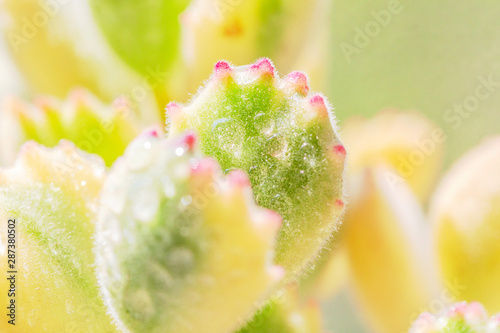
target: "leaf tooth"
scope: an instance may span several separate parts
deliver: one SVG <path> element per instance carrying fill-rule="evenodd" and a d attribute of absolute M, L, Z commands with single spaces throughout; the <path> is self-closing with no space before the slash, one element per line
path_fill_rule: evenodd
<path fill-rule="evenodd" d="M 275 78 L 276 70 L 273 64 L 270 59 L 266 58 L 258 59 L 253 65 L 252 64 L 248 70 L 250 74 L 254 75 L 261 79 L 271 79 Z"/>
<path fill-rule="evenodd" d="M 309 108 L 313 111 L 320 116 L 328 116 L 328 106 L 325 99 L 322 95 L 318 94 L 317 94 L 315 95 L 314 95 L 308 100 Z"/>
<path fill-rule="evenodd" d="M 213 81 L 219 83 L 228 83 L 234 79 L 234 75 L 235 73 L 233 68 L 229 62 L 223 60 L 218 62 L 214 65 L 214 70 L 212 78 Z"/>
<path fill-rule="evenodd" d="M 303 96 L 307 95 L 309 91 L 309 82 L 306 73 L 296 71 L 291 73 L 285 78 L 284 83 L 284 88 L 290 90 Z"/>
<path fill-rule="evenodd" d="M 277 232 L 278 232 L 282 225 L 282 217 L 277 213 L 271 210 L 261 208 L 263 209 L 257 209 L 253 214 L 252 220 L 257 229 L 258 232 L 263 239 L 267 241 L 271 244 L 274 244 Z"/>

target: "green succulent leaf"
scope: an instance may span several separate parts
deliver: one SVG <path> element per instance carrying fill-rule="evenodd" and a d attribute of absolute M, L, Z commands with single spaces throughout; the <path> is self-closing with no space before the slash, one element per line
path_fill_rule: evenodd
<path fill-rule="evenodd" d="M 105 176 L 104 162 L 98 157 L 85 154 L 68 141 L 62 141 L 56 148 L 49 149 L 30 142 L 24 145 L 14 167 L 6 170 L 0 170 L 0 220 L 16 219 L 16 248 L 15 269 L 17 273 L 16 297 L 18 313 L 25 314 L 17 317 L 16 332 L 88 332 L 105 333 L 117 331 L 100 296 L 94 269 L 93 240 L 95 229 L 97 198 Z M 7 223 L 1 223 L 0 242 L 3 252 L 7 239 Z M 0 323 L 0 331 L 11 331 L 11 325 L 3 319 Z M 7 266 L 7 260 L 1 260 L 0 267 L 4 273 L 13 268 Z M 0 285 L 3 290 L 8 290 L 7 279 L 1 278 Z"/>
<path fill-rule="evenodd" d="M 129 1 L 113 0 L 90 0 L 94 15 L 106 38 L 120 57 L 139 73 L 149 75 L 153 71 L 167 72 L 172 64 L 177 58 L 179 54 L 180 28 L 179 15 L 188 5 L 189 0 L 172 0 L 168 1 L 160 0 Z"/>
<path fill-rule="evenodd" d="M 6 101 L 0 111 L 3 120 L 0 124 L 0 139 L 5 142 L 0 154 L 0 160 L 7 164 L 12 161 L 20 146 L 26 141 L 33 140 L 47 146 L 55 146 L 62 138 L 74 142 L 77 147 L 87 152 L 100 155 L 105 161 L 107 165 L 111 165 L 115 159 L 122 155 L 127 145 L 138 133 L 139 123 L 133 111 L 124 98 L 117 99 L 112 106 L 106 106 L 85 90 L 74 90 L 65 101 L 44 96 L 36 99 L 34 104 L 29 104 L 16 100 Z"/>
<path fill-rule="evenodd" d="M 219 167 L 213 160 L 201 158 L 194 148 L 195 137 L 191 134 L 170 140 L 159 139 L 157 130 L 140 136 L 130 144 L 123 157 L 115 163 L 104 186 L 102 194 L 97 237 L 97 266 L 105 300 L 123 329 L 138 333 L 173 332 L 179 333 L 204 332 L 230 332 L 236 329 L 253 314 L 257 307 L 270 293 L 274 285 L 282 276 L 282 269 L 273 265 L 271 261 L 276 233 L 281 223 L 281 218 L 276 213 L 254 206 L 248 178 L 238 170 L 223 178 Z"/>
<path fill-rule="evenodd" d="M 290 279 L 309 267 L 339 224 L 344 205 L 343 178 L 344 163 L 346 151 L 338 139 L 334 116 L 326 100 L 322 95 L 309 93 L 307 75 L 295 71 L 282 80 L 276 75 L 274 67 L 269 60 L 263 59 L 248 67 L 234 68 L 225 62 L 219 62 L 211 79 L 189 105 L 184 107 L 171 103 L 167 108 L 172 136 L 189 128 L 199 133 L 201 150 L 205 154 L 216 159 L 227 173 L 235 168 L 245 170 L 249 175 L 258 205 L 277 211 L 283 218 L 284 222 L 279 234 L 275 261 L 287 270 Z"/>

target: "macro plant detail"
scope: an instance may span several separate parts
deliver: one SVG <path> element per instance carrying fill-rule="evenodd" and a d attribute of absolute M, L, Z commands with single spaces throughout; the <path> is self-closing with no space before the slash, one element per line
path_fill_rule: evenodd
<path fill-rule="evenodd" d="M 433 137 L 440 130 L 434 124 L 416 112 L 392 110 L 384 110 L 369 120 L 359 117 L 350 119 L 343 128 L 343 138 L 350 153 L 348 176 L 350 202 L 341 231 L 335 240 L 339 249 L 344 249 L 349 273 L 347 278 L 352 286 L 354 297 L 359 303 L 359 308 L 376 332 L 399 332 L 408 328 L 410 318 L 417 309 L 425 308 L 440 287 L 436 270 L 429 257 L 431 252 L 425 210 L 420 203 L 428 201 L 427 197 L 438 174 L 444 148 L 437 141 L 419 167 L 409 162 L 410 156 L 421 152 L 422 140 Z M 340 261 L 333 252 L 331 260 Z M 400 299 L 384 295 L 401 295 Z M 333 274 L 340 275 L 338 269 Z M 334 276 L 328 278 L 333 281 Z"/>
<path fill-rule="evenodd" d="M 431 204 L 430 211 L 436 255 L 439 261 L 442 275 L 448 279 L 455 278 L 459 283 L 468 286 L 460 293 L 459 297 L 467 301 L 479 301 L 491 311 L 496 312 L 500 311 L 500 300 L 497 296 L 499 289 L 497 282 L 500 266 L 498 234 L 500 230 L 500 213 L 499 209 L 500 191 L 500 177 L 498 171 L 500 164 L 500 137 L 493 137 L 486 140 L 466 154 L 454 164 L 444 177 L 437 188 Z"/>
<path fill-rule="evenodd" d="M 283 270 L 271 263 L 276 233 L 281 224 L 281 218 L 276 213 L 255 206 L 247 175 L 235 170 L 222 179 L 220 169 L 214 161 L 200 156 L 195 150 L 195 138 L 191 133 L 176 139 L 164 140 L 154 131 L 141 136 L 131 143 L 124 155 L 114 165 L 104 185 L 98 222 L 97 245 L 97 266 L 104 298 L 115 314 L 115 319 L 125 331 L 138 332 L 230 332 L 236 330 L 253 313 L 255 305 L 261 303 L 270 293 L 272 286 L 282 278 Z"/>
<path fill-rule="evenodd" d="M 5 101 L 2 108 L 3 115 L 2 119 L 0 137 L 2 141 L 2 154 L 0 154 L 0 162 L 6 165 L 11 164 L 16 153 L 23 143 L 30 140 L 34 140 L 47 146 L 53 146 L 63 139 L 73 142 L 81 149 L 101 156 L 107 165 L 111 165 L 123 152 L 130 141 L 139 133 L 140 123 L 137 117 L 125 99 L 117 99 L 111 106 L 106 106 L 89 93 L 83 90 L 75 90 L 63 101 L 47 96 L 41 96 L 31 105 L 15 99 Z"/>
<path fill-rule="evenodd" d="M 500 99 L 500 3 L 459 0 L 413 1 L 283 0 L 0 0 L 0 310 L 1 333 L 500 333 L 500 134 L 497 124 Z"/>
<path fill-rule="evenodd" d="M 482 305 L 478 303 L 469 303 L 463 302 L 455 304 L 440 314 L 433 315 L 428 313 L 424 313 L 415 321 L 410 329 L 409 333 L 444 333 L 449 332 L 464 333 L 495 333 L 500 332 L 500 315 L 489 317 L 486 311 Z"/>
<path fill-rule="evenodd" d="M 99 296 L 97 279 L 94 273 L 93 236 L 95 232 L 98 201 L 98 194 L 102 187 L 105 176 L 105 165 L 100 157 L 84 153 L 67 141 L 62 141 L 57 147 L 49 149 L 30 141 L 23 146 L 14 166 L 10 169 L 0 170 L 0 218 L 5 219 L 16 216 L 19 222 L 17 228 L 17 241 L 23 248 L 18 252 L 17 299 L 17 311 L 26 315 L 25 319 L 17 322 L 16 330 L 20 332 L 61 332 L 72 331 L 113 332 L 114 328 L 103 301 Z M 7 234 L 6 225 L 2 224 L 0 244 L 7 244 Z M 0 323 L 0 331 L 9 332 L 9 324 L 3 319 Z M 0 282 L 1 289 L 8 290 L 8 279 L 2 278 Z M 0 264 L 1 270 L 7 272 L 7 260 L 2 260 Z"/>
<path fill-rule="evenodd" d="M 310 267 L 325 244 L 339 225 L 344 208 L 343 176 L 346 151 L 337 136 L 335 118 L 325 97 L 319 94 L 310 93 L 306 73 L 293 72 L 283 79 L 279 78 L 273 65 L 268 59 L 261 59 L 251 65 L 243 67 L 232 67 L 229 63 L 222 61 L 216 64 L 211 78 L 189 105 L 183 106 L 171 102 L 167 107 L 168 123 L 167 130 L 172 137 L 187 129 L 197 132 L 200 138 L 200 146 L 203 153 L 216 159 L 226 171 L 236 168 L 244 170 L 248 173 L 257 203 L 280 214 L 284 222 L 277 239 L 276 263 L 283 266 L 287 272 L 287 278 L 294 278 Z"/>
<path fill-rule="evenodd" d="M 75 86 L 84 86 L 91 90 L 100 98 L 109 99 L 125 94 L 133 103 L 150 109 L 143 114 L 158 116 L 166 103 L 173 99 L 186 99 L 210 73 L 212 65 L 220 59 L 229 58 L 238 63 L 248 63 L 264 54 L 273 58 L 282 68 L 304 70 L 310 74 L 319 88 L 325 88 L 326 78 L 323 70 L 327 61 L 328 50 L 325 46 L 330 36 L 328 29 L 318 33 L 319 28 L 329 22 L 327 13 L 331 6 L 329 0 L 299 1 L 276 0 L 270 1 L 239 0 L 235 1 L 201 0 L 194 1 L 182 0 L 171 1 L 157 0 L 125 2 L 104 0 L 77 2 L 62 0 L 5 0 L 0 5 L 8 17 L 3 32 L 15 61 L 23 76 L 29 78 L 36 92 L 63 97 Z M 68 70 L 54 77 L 51 73 L 58 71 L 62 63 Z M 39 17 L 47 18 L 39 24 Z"/>
<path fill-rule="evenodd" d="M 30 141 L 24 145 L 12 172 L 8 168 L 5 174 L 26 178 L 29 192 L 41 188 L 49 206 L 40 206 L 38 223 L 43 233 L 51 234 L 54 218 L 59 219 L 56 235 L 71 236 L 73 218 L 81 219 L 86 232 L 74 237 L 54 239 L 29 229 L 21 229 L 21 235 L 34 232 L 39 243 L 32 251 L 33 256 L 49 247 L 55 262 L 51 268 L 66 284 L 52 299 L 66 291 L 77 307 L 85 305 L 87 310 L 99 312 L 97 323 L 104 328 L 94 331 L 171 332 L 196 332 L 203 328 L 215 332 L 252 331 L 256 317 L 245 326 L 259 307 L 271 314 L 258 328 L 288 332 L 305 332 L 319 329 L 317 307 L 303 304 L 290 292 L 281 300 L 266 301 L 276 290 L 281 280 L 292 277 L 310 263 L 339 223 L 344 201 L 342 186 L 345 150 L 337 138 L 333 116 L 323 96 L 309 93 L 306 74 L 295 72 L 282 81 L 269 60 L 263 59 L 248 68 L 250 82 L 230 82 L 233 69 L 223 62 L 216 65 L 212 89 L 233 84 L 234 91 L 228 91 L 234 103 L 252 97 L 247 112 L 260 119 L 260 131 L 255 127 L 248 128 L 257 135 L 247 156 L 249 163 L 260 163 L 263 170 L 281 178 L 282 189 L 265 186 L 263 201 L 287 215 L 293 195 L 301 196 L 306 207 L 313 202 L 312 190 L 324 204 L 319 228 L 307 227 L 305 217 L 296 228 L 300 231 L 277 238 L 278 231 L 283 229 L 281 215 L 254 205 L 251 184 L 253 174 L 237 170 L 230 160 L 219 159 L 222 169 L 214 159 L 201 157 L 207 134 L 199 130 L 200 153 L 197 148 L 197 135 L 183 133 L 179 122 L 182 110 L 175 103 L 168 106 L 172 122 L 169 132 L 170 139 L 161 139 L 162 129 L 148 128 L 128 145 L 121 157 L 100 152 L 114 166 L 108 171 L 101 158 L 84 153 L 68 141 L 63 141 L 55 148 L 45 148 Z M 128 142 L 120 134 L 132 135 L 135 129 L 132 114 L 109 110 L 83 92 L 75 92 L 66 103 L 41 98 L 34 107 L 11 101 L 7 128 L 18 135 L 18 142 L 33 139 L 49 145 L 72 135 L 87 135 L 80 128 L 96 130 L 106 121 L 116 129 L 109 136 L 117 151 Z M 28 190 L 10 186 L 17 178 L 13 178 L 1 188 L 7 203 L 3 216 L 19 215 L 21 209 L 13 198 L 21 200 Z M 309 252 L 301 256 L 296 253 L 280 254 L 289 261 L 282 269 L 274 248 L 277 244 L 286 249 L 287 242 L 304 242 Z M 291 182 L 295 174 L 303 175 L 302 182 L 308 192 L 287 188 L 285 181 Z M 63 317 L 53 319 L 43 330 L 58 330 L 69 325 Z M 40 297 L 44 296 L 33 282 L 22 286 Z M 35 311 L 36 303 L 26 302 L 22 310 Z M 75 212 L 79 205 L 69 206 L 74 200 L 88 210 Z M 97 179 L 93 182 L 83 180 L 90 171 Z M 46 272 L 35 269 L 40 281 L 44 281 Z M 66 262 L 57 262 L 55 257 L 63 251 Z M 256 109 L 268 109 L 270 116 L 255 113 Z M 64 273 L 81 280 L 65 282 Z M 214 97 L 214 106 L 222 93 L 206 92 Z M 232 300 L 221 309 L 220 298 Z M 273 189 L 275 202 L 265 193 Z M 290 120 L 303 127 L 285 125 Z M 30 181 L 31 172 L 41 178 Z M 292 321 L 292 315 L 303 319 L 299 322 Z M 86 252 L 77 251 L 85 243 Z M 79 282 L 86 288 L 73 288 Z M 287 134 L 280 137 L 271 132 Z M 59 173 L 67 178 L 57 179 Z M 271 95 L 264 92 L 271 87 Z M 86 304 L 90 296 L 95 300 Z"/>
<path fill-rule="evenodd" d="M 311 299 L 306 301 L 300 299 L 296 286 L 290 285 L 279 293 L 279 297 L 275 297 L 275 300 L 269 302 L 255 313 L 254 317 L 241 329 L 236 333 L 254 333 L 258 332 L 269 333 L 322 333 L 322 324 L 321 313 L 319 307 L 319 303 Z"/>
<path fill-rule="evenodd" d="M 103 158 L 107 165 L 111 165 L 117 157 L 121 155 L 128 144 L 139 132 L 140 124 L 137 117 L 124 99 L 117 99 L 113 105 L 106 106 L 89 93 L 83 90 L 75 90 L 63 101 L 47 96 L 38 97 L 32 105 L 15 99 L 6 100 L 2 107 L 3 115 L 2 119 L 0 137 L 2 141 L 2 154 L 0 154 L 0 162 L 6 165 L 12 163 L 18 150 L 25 141 L 34 140 L 47 146 L 53 146 L 63 139 L 73 142 L 81 149 L 87 152 L 97 154 Z"/>

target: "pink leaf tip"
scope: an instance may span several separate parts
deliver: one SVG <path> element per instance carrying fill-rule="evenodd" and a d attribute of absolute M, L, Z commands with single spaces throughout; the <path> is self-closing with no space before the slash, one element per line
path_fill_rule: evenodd
<path fill-rule="evenodd" d="M 154 125 L 150 127 L 145 129 L 141 134 L 142 136 L 158 138 L 160 137 L 161 130 L 160 126 L 156 125 Z"/>
<path fill-rule="evenodd" d="M 197 137 L 195 133 L 191 132 L 187 132 L 182 139 L 182 143 L 186 145 L 187 145 L 188 149 L 191 150 L 193 149 L 197 141 Z"/>
<path fill-rule="evenodd" d="M 290 89 L 304 96 L 308 94 L 309 90 L 308 82 L 308 78 L 306 74 L 302 72 L 292 72 L 286 77 L 285 82 L 285 86 Z"/>
<path fill-rule="evenodd" d="M 267 219 L 268 223 L 274 226 L 276 229 L 277 231 L 282 225 L 282 219 L 281 215 L 276 212 L 272 210 L 268 210 L 266 211 Z"/>
<path fill-rule="evenodd" d="M 228 176 L 229 177 L 229 181 L 231 185 L 242 188 L 246 187 L 250 187 L 250 181 L 248 177 L 243 171 L 239 170 L 235 170 L 231 172 L 230 172 Z"/>
<path fill-rule="evenodd" d="M 204 158 L 199 161 L 199 162 L 192 165 L 191 170 L 191 174 L 195 176 L 206 176 L 215 174 L 219 168 L 218 164 L 214 159 L 210 158 Z"/>
<path fill-rule="evenodd" d="M 174 102 L 170 102 L 165 108 L 165 110 L 167 113 L 168 114 L 179 112 L 181 110 L 181 106 Z"/>
<path fill-rule="evenodd" d="M 274 265 L 268 268 L 268 270 L 269 274 L 274 281 L 279 281 L 283 279 L 285 275 L 286 272 L 284 268 L 280 266 L 276 265 Z"/>
<path fill-rule="evenodd" d="M 233 73 L 233 70 L 231 66 L 228 62 L 224 61 L 218 61 L 214 67 L 214 74 L 215 78 L 220 79 L 231 77 Z"/>
<path fill-rule="evenodd" d="M 342 145 L 336 145 L 335 147 L 334 145 L 333 151 L 338 155 L 345 156 L 346 154 L 346 150 L 344 146 Z"/>
<path fill-rule="evenodd" d="M 274 77 L 275 73 L 275 69 L 273 65 L 270 60 L 266 58 L 262 58 L 253 64 L 250 69 L 253 72 L 262 77 Z"/>
<path fill-rule="evenodd" d="M 309 101 L 309 103 L 312 109 L 317 113 L 321 115 L 328 115 L 328 108 L 325 100 L 323 96 L 319 95 L 314 95 Z"/>

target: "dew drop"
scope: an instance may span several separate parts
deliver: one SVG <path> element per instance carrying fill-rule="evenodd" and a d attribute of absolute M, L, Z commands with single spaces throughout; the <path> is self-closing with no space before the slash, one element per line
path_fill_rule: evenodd
<path fill-rule="evenodd" d="M 180 157 L 184 155 L 185 151 L 186 150 L 182 147 L 177 147 L 179 148 L 176 148 L 175 152 L 176 156 Z"/>
<path fill-rule="evenodd" d="M 282 215 L 287 215 L 293 207 L 291 199 L 287 196 L 286 195 L 276 194 L 271 200 L 272 209 L 276 211 L 278 211 L 282 212 Z"/>
<path fill-rule="evenodd" d="M 186 162 L 179 162 L 175 163 L 172 167 L 172 174 L 174 175 L 174 179 L 181 182 L 186 180 L 189 176 L 190 172 L 190 169 Z"/>
<path fill-rule="evenodd" d="M 226 175 L 235 170 L 237 170 L 237 168 L 228 168 L 224 170 L 224 175 Z"/>
<path fill-rule="evenodd" d="M 160 202 L 160 196 L 152 179 L 148 176 L 140 176 L 142 177 L 137 177 L 130 191 L 131 195 L 130 200 L 132 201 L 131 206 L 133 216 L 140 221 L 145 222 L 150 222 L 156 215 L 158 211 Z"/>
<path fill-rule="evenodd" d="M 106 222 L 106 230 L 104 234 L 106 236 L 106 240 L 110 241 L 114 244 L 118 244 L 122 239 L 121 229 L 120 224 L 117 218 L 117 217 L 112 214 L 109 214 L 106 219 L 105 224 Z"/>
<path fill-rule="evenodd" d="M 236 122 L 232 119 L 228 118 L 220 118 L 222 119 L 218 119 L 212 123 L 212 131 L 221 134 L 225 134 L 222 132 L 225 132 L 232 127 L 232 125 Z"/>
<path fill-rule="evenodd" d="M 246 139 L 243 128 L 238 122 L 232 119 L 228 118 L 222 118 L 215 121 L 212 125 L 212 133 L 214 138 L 219 146 L 220 149 L 224 151 L 231 152 L 235 158 L 239 158 L 242 150 L 242 144 Z"/>
<path fill-rule="evenodd" d="M 153 146 L 151 141 L 136 140 L 132 142 L 126 151 L 125 156 L 127 163 L 128 168 L 132 171 L 137 171 L 142 170 L 153 164 L 156 159 L 158 155 L 157 149 L 152 149 L 156 146 Z M 149 148 L 145 148 L 146 143 L 149 143 Z"/>
<path fill-rule="evenodd" d="M 304 142 L 300 148 L 300 150 L 304 156 L 314 156 L 316 152 L 316 150 L 314 146 L 306 142 L 305 144 Z"/>
<path fill-rule="evenodd" d="M 126 190 L 124 184 L 124 176 L 123 174 L 124 168 L 120 168 L 110 175 L 107 180 L 103 192 L 102 199 L 102 203 L 115 213 L 120 214 L 123 210 L 125 205 L 126 197 Z"/>
<path fill-rule="evenodd" d="M 283 158 L 285 157 L 288 150 L 288 143 L 283 135 L 279 134 L 274 134 L 266 140 L 266 147 L 269 155 L 270 155 L 277 158 Z"/>
<path fill-rule="evenodd" d="M 253 165 L 255 166 L 250 167 L 248 171 L 248 175 L 252 177 L 253 176 L 254 176 L 258 173 L 259 169 L 257 165 Z"/>
<path fill-rule="evenodd" d="M 172 271 L 179 273 L 186 273 L 193 267 L 194 263 L 194 255 L 192 251 L 184 247 L 178 247 L 172 249 L 168 251 L 167 261 L 168 265 Z"/>
<path fill-rule="evenodd" d="M 175 195 L 176 191 L 175 186 L 171 179 L 167 175 L 163 175 L 160 179 L 162 187 L 162 189 L 164 193 L 167 198 L 171 198 Z"/>
<path fill-rule="evenodd" d="M 184 206 L 188 206 L 189 205 L 192 203 L 192 197 L 189 195 L 187 195 L 181 198 L 181 202 Z"/>
<path fill-rule="evenodd" d="M 266 115 L 265 113 L 258 113 L 254 118 L 254 125 L 257 130 L 261 130 L 265 125 Z"/>
<path fill-rule="evenodd" d="M 150 276 L 152 276 L 156 283 L 160 285 L 164 288 L 169 287 L 174 283 L 173 278 L 169 271 L 164 267 L 156 262 L 151 262 L 149 265 L 148 269 L 150 272 Z"/>
<path fill-rule="evenodd" d="M 154 308 L 154 304 L 149 294 L 146 290 L 142 289 L 138 289 L 127 294 L 124 301 L 125 302 L 126 310 L 136 319 L 141 321 L 150 319 L 153 315 L 155 313 Z"/>

